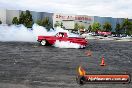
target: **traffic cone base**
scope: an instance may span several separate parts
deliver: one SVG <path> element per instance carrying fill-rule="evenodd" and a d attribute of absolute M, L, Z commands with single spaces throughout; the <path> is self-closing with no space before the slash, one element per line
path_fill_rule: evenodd
<path fill-rule="evenodd" d="M 106 64 L 100 64 L 100 66 L 106 66 Z"/>

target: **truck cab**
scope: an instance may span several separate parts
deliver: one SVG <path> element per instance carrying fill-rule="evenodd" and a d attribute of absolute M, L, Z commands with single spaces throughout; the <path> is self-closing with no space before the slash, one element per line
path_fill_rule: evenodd
<path fill-rule="evenodd" d="M 63 42 L 61 41 L 65 42 L 68 42 L 78 44 L 83 47 L 85 47 L 87 44 L 88 43 L 87 40 L 83 39 L 85 38 L 73 37 L 68 37 L 67 33 L 65 32 L 58 32 L 56 35 L 52 36 L 38 36 L 38 40 L 36 41 L 40 42 L 40 44 L 44 46 L 47 45 L 53 45 L 57 42 L 55 41 Z M 62 44 L 62 46 L 63 46 L 63 45 Z"/>

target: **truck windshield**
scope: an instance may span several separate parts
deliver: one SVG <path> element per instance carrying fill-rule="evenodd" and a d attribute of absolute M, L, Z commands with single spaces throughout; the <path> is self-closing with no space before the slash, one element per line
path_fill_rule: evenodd
<path fill-rule="evenodd" d="M 57 32 L 56 37 L 64 37 L 64 33 L 58 33 Z"/>

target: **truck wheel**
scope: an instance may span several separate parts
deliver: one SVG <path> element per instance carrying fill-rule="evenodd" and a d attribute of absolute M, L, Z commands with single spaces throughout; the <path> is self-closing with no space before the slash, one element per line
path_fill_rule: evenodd
<path fill-rule="evenodd" d="M 46 44 L 46 40 L 43 40 L 40 42 L 42 46 L 45 46 Z"/>

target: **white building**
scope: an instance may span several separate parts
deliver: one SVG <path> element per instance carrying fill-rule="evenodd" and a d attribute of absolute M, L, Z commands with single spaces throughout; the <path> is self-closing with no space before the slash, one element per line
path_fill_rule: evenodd
<path fill-rule="evenodd" d="M 12 21 L 14 17 L 18 17 L 18 19 L 21 12 L 20 10 L 12 10 L 0 9 L 0 20 L 1 20 L 3 24 L 12 24 Z"/>
<path fill-rule="evenodd" d="M 80 15 L 76 15 L 64 14 L 54 13 L 53 16 L 53 24 L 55 24 L 57 22 L 62 22 L 64 27 L 67 29 L 74 29 L 75 22 L 76 23 L 81 24 L 85 26 L 87 29 L 89 26 L 89 25 L 93 24 L 94 20 L 94 17 L 92 16 Z"/>
<path fill-rule="evenodd" d="M 6 24 L 6 9 L 0 9 L 0 21 L 2 21 L 2 23 Z"/>

